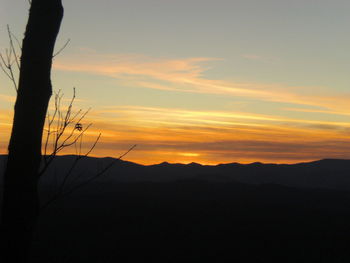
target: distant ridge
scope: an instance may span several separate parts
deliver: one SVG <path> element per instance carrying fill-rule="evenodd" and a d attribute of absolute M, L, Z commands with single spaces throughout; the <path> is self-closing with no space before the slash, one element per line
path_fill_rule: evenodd
<path fill-rule="evenodd" d="M 292 187 L 313 188 L 320 188 L 350 190 L 350 160 L 344 159 L 325 159 L 309 162 L 302 162 L 294 164 L 277 164 L 256 162 L 249 164 L 242 164 L 234 162 L 230 163 L 213 165 L 202 165 L 194 162 L 186 164 L 163 162 L 159 164 L 149 165 L 143 165 L 127 161 L 119 160 L 109 157 L 102 158 L 86 157 L 80 161 L 75 170 L 75 174 L 80 174 L 81 180 L 97 173 L 109 164 L 114 162 L 114 164 L 98 181 L 111 183 L 124 182 L 170 182 L 188 180 L 195 180 L 213 182 L 238 182 L 252 184 L 278 184 Z M 48 171 L 48 176 L 43 179 L 43 183 L 49 182 L 54 173 L 59 174 L 64 174 L 75 159 L 75 155 L 66 155 L 57 157 Z M 0 155 L 0 169 L 3 170 L 6 155 Z"/>

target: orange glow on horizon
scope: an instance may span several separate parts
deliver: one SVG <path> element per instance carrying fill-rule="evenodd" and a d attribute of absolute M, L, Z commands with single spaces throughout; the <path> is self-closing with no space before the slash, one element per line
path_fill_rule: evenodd
<path fill-rule="evenodd" d="M 97 157 L 113 157 L 117 158 L 124 153 L 133 145 L 138 145 L 123 159 L 142 164 L 154 164 L 166 161 L 172 163 L 189 163 L 194 162 L 211 165 L 234 162 L 247 163 L 258 162 L 279 163 L 292 163 L 316 160 L 326 158 L 350 158 L 350 136 L 348 132 L 350 125 L 344 122 L 335 122 L 300 120 L 263 115 L 234 112 L 200 111 L 129 106 L 102 109 L 92 113 L 85 119 L 83 125 L 93 123 L 92 127 L 85 133 L 82 148 L 82 154 L 88 151 L 100 132 L 102 133 L 101 139 L 90 155 Z M 6 146 L 11 128 L 10 123 L 12 119 L 10 112 L 2 112 L 0 121 L 2 125 L 0 146 L 2 155 L 7 152 Z M 77 154 L 76 150 L 72 147 L 59 154 Z"/>

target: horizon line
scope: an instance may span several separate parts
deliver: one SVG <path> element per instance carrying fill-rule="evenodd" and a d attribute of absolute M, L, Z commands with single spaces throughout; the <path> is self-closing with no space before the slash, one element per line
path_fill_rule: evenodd
<path fill-rule="evenodd" d="M 206 164 L 192 161 L 192 162 L 185 163 L 181 162 L 173 162 L 163 161 L 158 163 L 146 164 L 138 163 L 138 162 L 121 159 L 115 157 L 109 156 L 85 156 L 85 158 L 103 159 L 107 159 L 108 158 L 125 162 L 133 163 L 138 165 L 147 166 L 151 166 L 164 164 L 177 165 L 186 165 L 195 164 L 203 166 L 215 166 L 231 164 L 250 165 L 255 164 L 272 165 L 270 164 L 277 165 L 294 165 L 301 164 L 310 163 L 328 160 L 333 160 L 350 161 L 350 159 L 342 158 L 328 158 L 316 159 L 312 159 L 308 161 L 303 161 L 290 163 L 282 162 L 265 162 L 261 161 L 245 162 L 234 162 L 236 161 L 230 162 L 211 164 Z M 61 155 L 56 155 L 56 157 L 62 157 L 77 156 L 79 155 L 73 154 L 63 154 Z M 7 154 L 0 154 L 0 157 L 5 156 L 7 156 Z"/>

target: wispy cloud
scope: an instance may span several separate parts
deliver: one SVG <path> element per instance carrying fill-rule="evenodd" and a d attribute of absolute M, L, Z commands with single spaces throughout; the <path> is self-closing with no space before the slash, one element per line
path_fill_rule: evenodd
<path fill-rule="evenodd" d="M 72 71 L 79 71 L 104 75 L 116 78 L 122 78 L 130 76 L 145 76 L 160 80 L 171 81 L 182 81 L 199 77 L 203 73 L 204 67 L 201 63 L 217 60 L 216 58 L 198 58 L 176 59 L 155 58 L 142 55 L 131 54 L 111 55 L 97 55 L 99 54 L 89 52 L 83 56 L 74 58 L 57 60 L 54 65 L 56 69 Z"/>
<path fill-rule="evenodd" d="M 343 113 L 349 113 L 348 104 L 350 100 L 350 94 L 332 94 L 332 92 L 324 92 L 322 88 L 318 87 L 294 87 L 278 84 L 269 84 L 211 79 L 205 77 L 205 73 L 209 69 L 212 62 L 219 59 L 202 57 L 196 58 L 173 59 L 167 58 L 156 58 L 143 55 L 131 54 L 127 55 L 99 54 L 95 52 L 86 52 L 78 57 L 60 58 L 54 64 L 55 68 L 59 70 L 85 72 L 91 74 L 103 75 L 121 80 L 127 80 L 128 85 L 146 88 L 172 91 L 211 94 L 217 94 L 221 95 L 255 99 L 256 100 L 312 106 Z M 257 59 L 260 57 L 255 55 L 249 57 Z"/>
<path fill-rule="evenodd" d="M 156 163 L 166 160 L 172 162 L 190 162 L 194 161 L 209 164 L 238 161 L 247 163 L 255 161 L 276 162 L 285 162 L 289 163 L 324 158 L 350 158 L 350 126 L 347 122 L 317 121 L 300 120 L 253 113 L 220 111 L 199 111 L 175 108 L 146 107 L 142 106 L 113 106 L 94 110 L 86 118 L 82 124 L 94 123 L 85 136 L 82 150 L 86 152 L 101 131 L 103 136 L 92 154 L 98 156 L 118 156 L 135 144 L 139 146 L 126 156 L 128 160 L 144 163 Z M 11 120 L 9 112 L 2 112 L 0 121 L 2 124 L 0 145 L 3 145 L 2 152 L 6 152 L 6 145 L 11 126 Z M 63 153 L 74 153 L 76 149 L 72 148 Z"/>
<path fill-rule="evenodd" d="M 124 106 L 120 107 L 106 107 L 99 111 L 95 111 L 93 118 L 96 127 L 102 130 L 103 137 L 97 153 L 103 155 L 116 155 L 135 143 L 139 146 L 127 157 L 131 160 L 143 163 L 154 163 L 166 160 L 174 162 L 188 162 L 195 161 L 205 163 L 232 162 L 233 161 L 248 162 L 252 161 L 289 162 L 303 161 L 324 158 L 350 158 L 349 144 L 350 146 L 349 124 L 345 122 L 322 122 L 282 118 L 272 116 L 238 112 L 202 111 L 197 111 L 181 109 L 132 106 Z M 107 136 L 103 136 L 106 131 Z"/>
<path fill-rule="evenodd" d="M 247 162 L 251 161 L 294 162 L 328 157 L 341 158 L 349 158 L 350 124 L 345 121 L 332 121 L 328 118 L 321 120 L 291 117 L 293 115 L 284 116 L 280 113 L 272 114 L 262 114 L 254 112 L 207 110 L 197 110 L 178 108 L 151 107 L 130 105 L 122 106 L 101 107 L 90 113 L 83 124 L 93 122 L 94 126 L 84 136 L 86 150 L 101 130 L 103 137 L 94 152 L 95 155 L 104 156 L 108 155 L 117 156 L 134 144 L 138 144 L 137 148 L 128 155 L 128 159 L 144 163 L 151 163 L 164 161 L 183 162 L 197 161 L 204 163 L 231 162 L 236 161 Z M 280 108 L 285 111 L 302 112 L 313 114 L 329 114 L 345 116 L 350 115 L 348 107 L 350 94 L 328 94 L 315 86 L 313 91 L 305 87 L 289 87 L 277 84 L 266 84 L 210 79 L 205 76 L 206 71 L 215 58 L 195 58 L 179 59 L 155 58 L 139 55 L 101 55 L 91 51 L 84 50 L 84 56 L 69 58 L 59 57 L 55 64 L 56 69 L 102 75 L 124 81 L 130 85 L 144 88 L 202 94 L 215 94 L 281 103 Z M 2 125 L 0 144 L 5 145 L 10 130 L 11 114 L 2 112 L 0 121 Z M 0 94 L 0 100 L 14 103 L 14 97 Z"/>
<path fill-rule="evenodd" d="M 319 130 L 329 130 L 331 126 L 335 130 L 343 131 L 350 128 L 350 122 L 332 121 L 327 121 L 299 119 L 252 113 L 232 111 L 191 110 L 175 108 L 167 108 L 136 106 L 111 106 L 98 110 L 99 114 L 107 114 L 110 120 L 121 120 L 133 123 L 147 123 L 147 125 L 153 124 L 158 127 L 161 125 L 166 125 L 168 124 L 173 127 L 177 125 L 183 126 L 187 125 L 196 126 L 203 126 L 208 127 L 212 125 L 216 127 L 231 127 L 235 126 L 266 127 L 288 127 L 288 129 L 299 127 L 303 129 L 312 128 Z"/>
<path fill-rule="evenodd" d="M 304 108 L 282 108 L 282 110 L 298 112 L 311 113 L 317 113 L 333 115 L 339 115 L 350 116 L 350 112 L 345 112 L 329 110 L 312 109 Z"/>

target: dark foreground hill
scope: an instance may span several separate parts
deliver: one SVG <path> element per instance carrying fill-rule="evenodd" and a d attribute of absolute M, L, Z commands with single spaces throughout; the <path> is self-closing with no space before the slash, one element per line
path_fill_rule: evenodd
<path fill-rule="evenodd" d="M 292 165 L 252 164 L 248 165 L 228 164 L 215 166 L 187 165 L 163 163 L 159 165 L 143 166 L 128 162 L 119 162 L 102 177 L 49 206 L 41 215 L 33 247 L 32 262 L 38 263 L 45 262 L 176 262 L 337 262 L 350 262 L 350 195 L 348 179 L 350 162 L 346 160 L 324 160 L 316 162 Z M 60 181 L 73 156 L 58 157 L 48 176 L 42 183 L 41 199 L 49 197 L 53 185 Z M 77 168 L 69 187 L 89 178 L 111 161 L 111 159 L 88 158 Z"/>
<path fill-rule="evenodd" d="M 91 185 L 56 203 L 44 212 L 41 216 L 33 254 L 33 262 L 259 262 L 349 262 L 350 258 L 349 248 L 350 234 L 350 192 L 310 189 L 298 189 L 275 185 L 252 185 L 237 183 L 212 183 L 192 180 L 175 182 L 146 182 L 106 184 L 102 183 Z"/>

